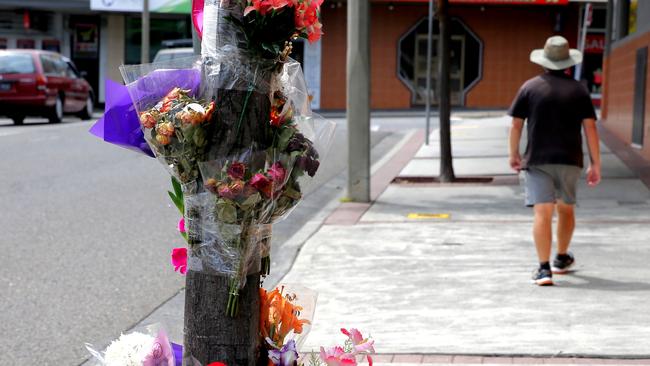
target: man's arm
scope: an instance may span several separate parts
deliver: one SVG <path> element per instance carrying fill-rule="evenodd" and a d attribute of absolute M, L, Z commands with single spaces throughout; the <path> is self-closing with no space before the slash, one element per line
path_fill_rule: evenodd
<path fill-rule="evenodd" d="M 517 171 L 521 171 L 521 157 L 519 151 L 519 146 L 523 128 L 524 120 L 520 118 L 513 117 L 509 138 L 509 150 L 510 164 L 511 168 Z"/>
<path fill-rule="evenodd" d="M 590 158 L 590 164 L 587 170 L 587 181 L 590 186 L 596 186 L 601 181 L 601 163 L 600 154 L 599 137 L 595 119 L 589 118 L 583 120 L 583 127 L 588 146 Z"/>

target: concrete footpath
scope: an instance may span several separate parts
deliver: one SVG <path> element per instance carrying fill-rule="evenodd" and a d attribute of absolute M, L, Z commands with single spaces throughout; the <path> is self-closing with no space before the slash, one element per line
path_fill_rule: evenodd
<path fill-rule="evenodd" d="M 578 262 L 574 274 L 554 277 L 555 287 L 535 287 L 529 280 L 537 261 L 531 236 L 532 211 L 523 206 L 523 190 L 518 176 L 509 169 L 507 153 L 508 117 L 455 120 L 452 126 L 454 165 L 458 177 L 484 177 L 473 182 L 449 184 L 427 183 L 427 178 L 437 176 L 439 161 L 437 130 L 431 134 L 431 146 L 423 146 L 424 133 L 414 131 L 396 146 L 396 152 L 373 173 L 373 204 L 342 203 L 332 212 L 321 227 L 307 240 L 290 271 L 281 282 L 300 284 L 319 292 L 314 324 L 302 352 L 341 342 L 340 327 L 356 327 L 376 340 L 376 364 L 404 365 L 421 364 L 650 364 L 650 196 L 648 186 L 617 156 L 626 156 L 603 145 L 603 181 L 597 188 L 588 188 L 583 178 L 580 184 L 577 223 L 572 248 Z"/>

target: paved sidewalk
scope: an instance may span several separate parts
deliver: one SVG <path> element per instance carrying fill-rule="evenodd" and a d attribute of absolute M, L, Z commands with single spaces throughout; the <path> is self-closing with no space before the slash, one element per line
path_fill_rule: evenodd
<path fill-rule="evenodd" d="M 650 364 L 650 265 L 650 190 L 615 154 L 603 146 L 603 182 L 598 188 L 589 188 L 581 181 L 575 234 L 572 249 L 577 259 L 577 272 L 567 276 L 556 276 L 554 287 L 540 288 L 530 284 L 529 279 L 536 262 L 531 236 L 531 211 L 523 206 L 523 191 L 518 178 L 508 167 L 507 154 L 508 118 L 458 120 L 452 128 L 456 175 L 493 177 L 493 182 L 442 185 L 417 183 L 387 184 L 395 177 L 432 177 L 438 174 L 437 131 L 432 134 L 432 147 L 421 146 L 423 134 L 412 134 L 396 155 L 373 174 L 373 204 L 341 204 L 306 244 L 283 282 L 301 284 L 319 292 L 319 300 L 312 330 L 302 351 L 306 352 L 341 341 L 339 327 L 356 327 L 372 335 L 376 342 L 378 365 L 443 364 Z"/>

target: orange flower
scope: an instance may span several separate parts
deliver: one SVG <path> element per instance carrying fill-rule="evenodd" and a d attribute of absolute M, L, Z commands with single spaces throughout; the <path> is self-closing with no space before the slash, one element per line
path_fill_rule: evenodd
<path fill-rule="evenodd" d="M 308 320 L 298 318 L 302 307 L 292 304 L 293 298 L 288 295 L 284 297 L 282 293 L 283 289 L 276 289 L 268 293 L 265 289 L 260 289 L 261 302 L 260 331 L 263 338 L 270 338 L 277 347 L 281 347 L 284 343 L 286 336 L 292 331 L 297 334 L 302 333 L 304 324 L 309 324 Z"/>

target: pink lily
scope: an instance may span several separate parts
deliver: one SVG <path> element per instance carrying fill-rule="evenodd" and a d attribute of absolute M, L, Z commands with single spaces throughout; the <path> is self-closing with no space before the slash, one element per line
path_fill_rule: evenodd
<path fill-rule="evenodd" d="M 187 268 L 187 248 L 183 247 L 184 248 L 173 248 L 171 256 L 171 262 L 174 267 L 174 270 L 184 275 L 186 274 Z"/>
<path fill-rule="evenodd" d="M 374 347 L 374 340 L 366 338 L 364 339 L 362 335 L 358 329 L 352 328 L 348 330 L 344 328 L 341 328 L 341 332 L 345 335 L 349 337 L 354 346 L 355 351 L 358 353 L 363 353 L 367 352 L 370 353 L 375 353 Z"/>
<path fill-rule="evenodd" d="M 356 366 L 357 362 L 355 356 L 349 353 L 345 353 L 342 347 L 338 346 L 327 348 L 321 347 L 320 353 L 320 357 L 323 362 L 328 366 Z"/>

